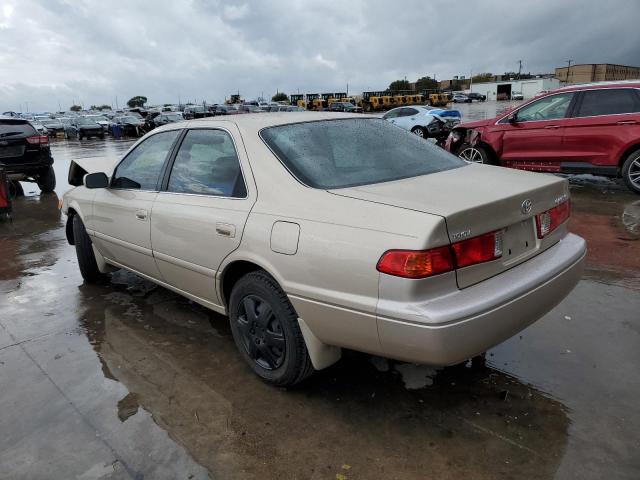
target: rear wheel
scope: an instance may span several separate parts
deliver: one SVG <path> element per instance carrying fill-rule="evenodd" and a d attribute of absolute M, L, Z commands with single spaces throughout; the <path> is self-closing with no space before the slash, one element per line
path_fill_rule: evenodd
<path fill-rule="evenodd" d="M 622 176 L 625 183 L 629 189 L 635 193 L 640 194 L 640 150 L 636 150 L 627 156 L 627 157 L 623 164 L 622 171 Z"/>
<path fill-rule="evenodd" d="M 56 185 L 55 170 L 50 166 L 40 174 L 37 179 L 37 183 L 43 194 L 44 193 L 50 193 L 54 191 Z"/>
<path fill-rule="evenodd" d="M 74 242 L 79 266 L 82 277 L 88 283 L 95 283 L 103 277 L 103 274 L 99 271 L 93 250 L 91 240 L 87 233 L 83 223 L 78 214 L 75 214 L 72 219 L 73 225 L 73 230 Z"/>
<path fill-rule="evenodd" d="M 491 164 L 491 158 L 488 152 L 484 147 L 477 145 L 473 146 L 469 144 L 464 144 L 458 149 L 457 156 L 462 159 L 469 162 L 485 164 Z"/>
<path fill-rule="evenodd" d="M 233 337 L 241 355 L 255 373 L 266 382 L 278 386 L 290 386 L 300 382 L 314 372 L 298 322 L 297 315 L 286 295 L 272 277 L 263 271 L 256 271 L 243 276 L 232 289 L 229 305 L 229 315 Z"/>
<path fill-rule="evenodd" d="M 418 126 L 411 128 L 411 132 L 421 138 L 425 138 L 426 137 L 426 133 L 423 127 Z"/>

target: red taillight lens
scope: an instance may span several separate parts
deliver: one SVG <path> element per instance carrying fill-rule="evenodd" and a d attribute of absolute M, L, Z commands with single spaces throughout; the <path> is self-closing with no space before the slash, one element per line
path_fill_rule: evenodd
<path fill-rule="evenodd" d="M 49 140 L 48 136 L 44 135 L 39 135 L 37 136 L 31 136 L 26 138 L 27 142 L 31 144 L 43 145 L 47 145 L 49 144 Z"/>
<path fill-rule="evenodd" d="M 452 244 L 455 257 L 456 268 L 460 268 L 497 259 L 502 256 L 503 235 L 503 231 L 495 231 L 483 235 Z"/>
<path fill-rule="evenodd" d="M 414 279 L 422 278 L 454 270 L 453 260 L 451 250 L 448 246 L 423 251 L 401 250 L 389 250 L 381 257 L 377 265 L 377 271 L 391 275 Z"/>
<path fill-rule="evenodd" d="M 570 201 L 568 200 L 561 204 L 543 213 L 536 215 L 537 236 L 539 240 L 543 238 L 555 230 L 558 226 L 567 221 L 570 216 Z"/>

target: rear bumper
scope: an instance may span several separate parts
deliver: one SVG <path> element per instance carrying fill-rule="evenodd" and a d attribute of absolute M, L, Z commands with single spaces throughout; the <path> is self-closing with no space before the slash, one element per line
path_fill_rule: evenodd
<path fill-rule="evenodd" d="M 575 235 L 569 234 L 557 244 L 530 260 L 501 274 L 468 288 L 419 304 L 412 304 L 392 317 L 378 316 L 378 331 L 383 352 L 389 357 L 412 362 L 443 366 L 456 364 L 481 353 L 516 334 L 540 318 L 566 297 L 581 278 L 586 250 L 586 241 Z"/>

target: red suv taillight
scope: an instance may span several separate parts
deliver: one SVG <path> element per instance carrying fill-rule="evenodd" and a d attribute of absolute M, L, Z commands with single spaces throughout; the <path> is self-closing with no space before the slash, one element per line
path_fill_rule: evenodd
<path fill-rule="evenodd" d="M 377 270 L 384 273 L 405 278 L 417 279 L 451 271 L 455 269 L 494 260 L 502 256 L 502 231 L 496 231 L 446 246 L 422 251 L 406 250 L 390 250 L 384 253 L 377 264 Z"/>
<path fill-rule="evenodd" d="M 49 140 L 48 136 L 44 135 L 39 135 L 37 136 L 31 136 L 26 138 L 27 142 L 31 144 L 43 145 L 47 145 L 49 144 Z"/>
<path fill-rule="evenodd" d="M 570 200 L 566 200 L 566 201 L 547 211 L 536 215 L 536 221 L 537 235 L 538 239 L 541 239 L 553 232 L 557 227 L 569 219 L 570 215 Z"/>

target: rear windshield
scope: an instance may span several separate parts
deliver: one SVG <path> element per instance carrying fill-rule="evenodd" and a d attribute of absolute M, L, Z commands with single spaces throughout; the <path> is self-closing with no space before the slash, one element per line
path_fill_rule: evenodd
<path fill-rule="evenodd" d="M 2 120 L 0 123 L 0 137 L 7 137 L 19 135 L 36 135 L 37 133 L 35 129 L 27 122 L 23 120 Z"/>
<path fill-rule="evenodd" d="M 298 180 L 310 187 L 322 189 L 330 189 L 378 183 L 419 176 L 460 167 L 466 163 L 427 141 L 382 119 L 365 118 L 316 121 L 271 127 L 262 130 L 259 134 L 281 161 Z"/>

